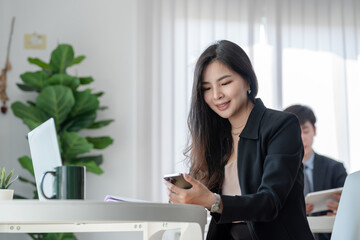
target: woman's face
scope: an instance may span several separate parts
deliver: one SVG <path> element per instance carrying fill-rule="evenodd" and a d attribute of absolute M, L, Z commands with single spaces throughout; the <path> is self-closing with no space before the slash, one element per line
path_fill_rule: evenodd
<path fill-rule="evenodd" d="M 208 65 L 205 69 L 203 73 L 202 85 L 204 100 L 213 111 L 217 113 L 220 117 L 229 119 L 239 117 L 246 109 L 247 104 L 248 100 L 247 91 L 250 88 L 248 83 L 237 73 L 232 70 L 222 63 L 218 61 L 214 61 Z"/>

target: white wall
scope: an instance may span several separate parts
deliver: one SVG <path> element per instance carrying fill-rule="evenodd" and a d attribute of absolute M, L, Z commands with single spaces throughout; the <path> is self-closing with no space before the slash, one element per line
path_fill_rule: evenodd
<path fill-rule="evenodd" d="M 10 99 L 7 106 L 16 101 L 34 100 L 37 95 L 26 93 L 18 89 L 15 84 L 21 82 L 19 75 L 27 71 L 33 71 L 38 69 L 27 62 L 27 57 L 37 57 L 45 61 L 49 61 L 51 51 L 60 43 L 68 43 L 74 47 L 75 55 L 85 55 L 86 59 L 80 64 L 71 68 L 71 73 L 76 73 L 80 76 L 92 76 L 96 81 L 88 86 L 97 91 L 104 91 L 105 95 L 100 100 L 100 105 L 109 107 L 109 109 L 100 113 L 97 119 L 115 119 L 115 122 L 100 130 L 81 132 L 82 135 L 104 136 L 109 135 L 114 139 L 114 144 L 101 152 L 105 158 L 102 167 L 105 173 L 99 176 L 87 173 L 87 199 L 96 200 L 103 200 L 105 195 L 110 194 L 136 198 L 136 188 L 135 167 L 136 149 L 135 145 L 136 107 L 135 89 L 136 85 L 137 7 L 137 1 L 117 0 L 105 0 L 101 1 L 91 0 L 64 0 L 60 1 L 50 0 L 0 0 L 0 67 L 4 68 L 5 56 L 12 15 L 16 17 L 15 29 L 11 49 L 11 63 L 13 68 L 8 74 L 8 83 L 7 92 Z M 28 144 L 25 137 L 29 129 L 9 110 L 6 115 L 0 114 L 0 167 L 14 168 L 17 174 L 24 176 L 30 176 L 20 166 L 17 159 L 24 155 L 30 155 Z M 24 50 L 24 34 L 30 33 L 47 34 L 47 50 Z M 31 187 L 17 181 L 13 186 L 17 194 L 32 196 Z M 80 234 L 80 239 L 97 239 L 99 235 Z"/>

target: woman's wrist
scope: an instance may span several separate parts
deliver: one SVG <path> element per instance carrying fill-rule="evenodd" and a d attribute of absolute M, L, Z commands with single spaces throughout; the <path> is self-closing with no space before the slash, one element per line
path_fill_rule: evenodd
<path fill-rule="evenodd" d="M 207 202 L 205 207 L 210 211 L 213 204 L 215 203 L 216 199 L 216 195 L 212 192 L 210 192 L 210 194 L 208 198 L 207 197 L 208 201 L 209 202 Z"/>
<path fill-rule="evenodd" d="M 208 210 L 213 213 L 221 213 L 222 211 L 222 203 L 220 195 L 215 193 L 212 193 L 212 196 L 210 198 L 210 207 L 207 207 Z"/>

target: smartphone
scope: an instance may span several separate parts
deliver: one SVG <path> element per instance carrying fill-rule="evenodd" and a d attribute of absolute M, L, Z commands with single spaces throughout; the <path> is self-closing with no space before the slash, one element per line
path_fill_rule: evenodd
<path fill-rule="evenodd" d="M 171 183 L 180 188 L 187 189 L 189 189 L 193 186 L 190 183 L 185 180 L 182 173 L 175 173 L 173 174 L 168 174 L 164 176 L 164 180 L 165 180 Z"/>

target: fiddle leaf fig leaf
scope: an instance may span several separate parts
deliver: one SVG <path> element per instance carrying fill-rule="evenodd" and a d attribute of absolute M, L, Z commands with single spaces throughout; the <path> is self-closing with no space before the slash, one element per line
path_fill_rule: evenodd
<path fill-rule="evenodd" d="M 27 84 L 21 84 L 17 83 L 16 85 L 23 91 L 29 92 L 33 91 L 37 91 L 41 90 L 39 88 L 35 88 Z"/>
<path fill-rule="evenodd" d="M 113 143 L 113 139 L 109 137 L 105 136 L 107 137 L 86 137 L 87 141 L 90 143 L 92 143 L 94 148 L 97 149 L 103 149 L 107 147 L 111 144 Z"/>
<path fill-rule="evenodd" d="M 104 110 L 107 110 L 109 108 L 106 106 L 101 106 L 97 109 L 102 111 Z"/>
<path fill-rule="evenodd" d="M 45 237 L 41 238 L 43 240 L 76 240 L 76 238 L 74 234 L 75 233 L 46 233 Z M 37 237 L 36 239 L 38 239 Z"/>
<path fill-rule="evenodd" d="M 80 136 L 75 132 L 67 132 L 65 131 L 62 136 L 61 138 L 61 142 L 63 151 L 63 155 L 65 159 L 71 159 L 75 158 L 78 154 L 82 154 L 88 152 L 90 152 L 93 148 L 93 144 L 89 143 L 86 139 Z"/>
<path fill-rule="evenodd" d="M 79 78 L 75 77 L 65 74 L 54 74 L 49 80 L 49 84 L 52 85 L 60 85 L 67 86 L 74 90 L 80 85 L 80 82 Z"/>
<path fill-rule="evenodd" d="M 36 100 L 36 104 L 39 109 L 46 113 L 49 117 L 53 117 L 55 121 L 58 130 L 59 125 L 66 120 L 66 119 L 75 103 L 75 100 L 72 92 L 70 88 L 59 85 L 54 86 L 49 86 L 43 89 L 43 90 L 39 95 Z"/>
<path fill-rule="evenodd" d="M 28 183 L 36 187 L 36 183 L 33 181 L 27 179 L 19 176 L 18 180 L 19 178 L 19 181 L 26 183 Z"/>
<path fill-rule="evenodd" d="M 81 63 L 85 58 L 85 56 L 79 56 L 75 58 L 74 58 L 70 64 L 69 67 L 73 65 Z"/>
<path fill-rule="evenodd" d="M 31 101 L 26 101 L 29 105 L 30 106 L 36 107 L 36 103 Z"/>
<path fill-rule="evenodd" d="M 29 62 L 32 64 L 34 64 L 38 66 L 43 69 L 52 70 L 52 69 L 49 64 L 48 64 L 37 58 L 30 58 L 29 56 L 28 61 Z"/>
<path fill-rule="evenodd" d="M 73 162 L 87 162 L 92 161 L 96 163 L 96 165 L 101 165 L 103 162 L 103 156 L 101 155 L 92 155 L 94 156 L 90 156 L 78 157 L 76 158 L 71 160 L 71 164 Z"/>
<path fill-rule="evenodd" d="M 87 114 L 84 114 L 73 119 L 64 126 L 63 129 L 70 132 L 74 131 L 76 132 L 82 129 L 87 128 L 93 124 L 96 118 L 96 113 L 95 111 Z"/>
<path fill-rule="evenodd" d="M 18 161 L 23 168 L 29 171 L 29 172 L 33 177 L 34 175 L 34 171 L 33 167 L 32 160 L 31 158 L 27 156 L 23 156 L 18 159 Z"/>
<path fill-rule="evenodd" d="M 91 129 L 95 129 L 103 127 L 108 125 L 115 120 L 103 120 L 101 121 L 95 122 L 90 126 L 87 128 Z"/>
<path fill-rule="evenodd" d="M 27 118 L 23 118 L 23 123 L 28 126 L 30 130 L 32 130 L 36 128 L 37 127 L 43 123 L 38 121 L 34 121 L 32 120 Z"/>
<path fill-rule="evenodd" d="M 78 159 L 71 161 L 71 165 L 84 166 L 86 167 L 86 171 L 91 172 L 97 174 L 102 174 L 103 172 L 103 170 L 97 165 L 95 161 L 91 160 L 87 161 L 78 161 Z"/>
<path fill-rule="evenodd" d="M 11 109 L 13 110 L 14 115 L 22 119 L 26 125 L 28 125 L 30 129 L 33 129 L 30 127 L 34 124 L 40 124 L 47 120 L 49 118 L 46 113 L 39 109 L 34 106 L 28 106 L 18 101 L 11 105 Z M 28 122 L 31 126 L 27 124 Z"/>
<path fill-rule="evenodd" d="M 61 44 L 52 52 L 50 62 L 51 69 L 52 69 L 54 73 L 66 73 L 66 68 L 69 67 L 72 62 L 74 58 L 74 53 L 73 49 L 70 45 L 66 44 Z"/>
<path fill-rule="evenodd" d="M 95 96 L 100 97 L 105 93 L 103 92 L 97 92 L 99 93 L 94 93 Z"/>
<path fill-rule="evenodd" d="M 35 89 L 41 89 L 47 86 L 48 84 L 49 75 L 43 71 L 39 71 L 35 72 L 27 72 L 23 74 L 20 75 L 20 79 L 21 78 L 23 82 L 32 87 Z"/>
<path fill-rule="evenodd" d="M 70 116 L 70 117 L 75 118 L 73 117 L 79 116 L 86 113 L 96 111 L 96 110 L 99 106 L 99 102 L 96 96 L 95 96 L 89 89 L 84 91 L 75 93 L 75 105 L 72 110 Z"/>
<path fill-rule="evenodd" d="M 82 166 L 86 166 L 86 170 L 93 173 L 98 174 L 102 174 L 103 172 L 103 170 L 93 161 L 90 161 L 82 163 L 85 164 Z"/>
<path fill-rule="evenodd" d="M 94 81 L 92 77 L 82 77 L 78 78 L 80 79 L 80 84 L 85 85 L 85 84 L 89 84 Z"/>

